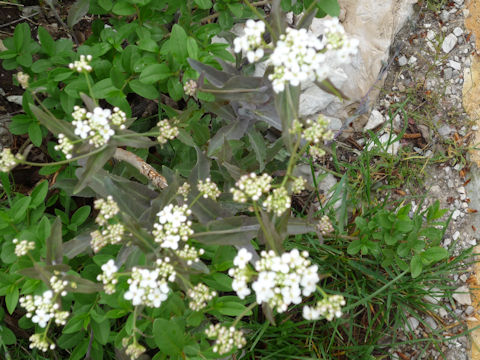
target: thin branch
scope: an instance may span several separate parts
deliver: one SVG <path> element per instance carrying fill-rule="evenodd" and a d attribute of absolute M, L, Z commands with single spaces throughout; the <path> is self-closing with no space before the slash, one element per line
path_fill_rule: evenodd
<path fill-rule="evenodd" d="M 28 20 L 31 17 L 33 17 L 39 14 L 39 12 L 36 12 L 32 14 L 27 16 L 20 16 L 20 18 L 10 22 L 0 25 L 0 28 L 8 27 L 9 26 L 22 21 L 24 20 Z"/>
<path fill-rule="evenodd" d="M 160 189 L 165 189 L 168 185 L 167 180 L 155 169 L 138 156 L 130 152 L 120 148 L 117 148 L 114 154 L 114 158 L 117 160 L 124 161 L 136 168 L 139 172 L 150 180 L 154 186 Z"/>

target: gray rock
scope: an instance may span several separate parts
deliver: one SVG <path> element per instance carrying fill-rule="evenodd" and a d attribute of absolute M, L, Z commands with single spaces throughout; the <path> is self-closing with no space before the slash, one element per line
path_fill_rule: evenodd
<path fill-rule="evenodd" d="M 442 44 L 442 49 L 445 53 L 449 53 L 455 46 L 456 45 L 458 40 L 456 36 L 452 33 L 448 35 L 447 35 L 444 40 Z"/>
<path fill-rule="evenodd" d="M 323 177 L 318 183 L 318 187 L 319 191 L 323 191 L 324 195 L 330 193 L 331 189 L 337 184 L 337 180 L 336 179 L 332 174 L 329 173 L 325 175 L 319 175 L 319 177 Z"/>
<path fill-rule="evenodd" d="M 445 355 L 445 360 L 466 360 L 468 359 L 464 349 L 460 349 L 462 348 L 458 349 L 452 349 L 448 351 Z"/>
<path fill-rule="evenodd" d="M 366 125 L 365 124 L 364 130 L 372 130 L 385 122 L 385 118 L 378 110 L 374 109 L 371 113 L 371 114 Z"/>
<path fill-rule="evenodd" d="M 464 285 L 456 289 L 452 296 L 456 302 L 457 302 L 462 305 L 470 305 L 472 304 L 471 297 L 468 287 Z"/>
<path fill-rule="evenodd" d="M 21 95 L 10 95 L 12 96 L 7 96 L 6 99 L 10 102 L 17 104 L 21 106 L 22 104 L 23 96 Z"/>
<path fill-rule="evenodd" d="M 458 37 L 462 35 L 463 33 L 463 29 L 459 27 L 456 27 L 453 31 L 454 34 Z"/>
<path fill-rule="evenodd" d="M 450 15 L 448 11 L 443 10 L 440 15 L 440 18 L 443 23 L 444 23 L 448 22 L 449 18 Z"/>
<path fill-rule="evenodd" d="M 461 63 L 456 61 L 450 60 L 448 64 L 450 67 L 456 70 L 461 70 Z"/>
<path fill-rule="evenodd" d="M 438 133 L 443 137 L 447 137 L 452 133 L 456 130 L 455 129 L 448 125 L 444 125 L 439 128 L 438 129 Z"/>
<path fill-rule="evenodd" d="M 405 330 L 408 331 L 412 331 L 416 330 L 419 324 L 419 322 L 416 318 L 412 317 L 410 317 L 407 319 L 407 323 L 405 325 Z"/>
<path fill-rule="evenodd" d="M 431 288 L 433 289 L 429 289 L 429 295 L 424 296 L 424 298 L 423 299 L 428 302 L 433 304 L 437 304 L 441 301 L 443 293 L 440 289 L 436 288 Z"/>
<path fill-rule="evenodd" d="M 473 314 L 475 311 L 474 307 L 472 306 L 468 306 L 465 311 L 465 314 L 469 316 Z"/>
<path fill-rule="evenodd" d="M 432 330 L 436 330 L 438 326 L 434 319 L 432 317 L 428 316 L 425 318 L 426 330 L 427 332 L 431 332 Z"/>
<path fill-rule="evenodd" d="M 450 80 L 452 78 L 453 74 L 453 69 L 451 68 L 445 68 L 443 71 L 443 78 L 446 80 Z"/>
<path fill-rule="evenodd" d="M 408 60 L 405 56 L 401 56 L 398 60 L 398 64 L 401 66 L 405 66 L 408 62 Z"/>

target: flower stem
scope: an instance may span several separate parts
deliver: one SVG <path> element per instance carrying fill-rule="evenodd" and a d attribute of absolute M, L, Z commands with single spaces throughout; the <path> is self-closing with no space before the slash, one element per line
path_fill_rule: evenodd
<path fill-rule="evenodd" d="M 89 153 L 81 155 L 77 157 L 65 160 L 55 162 L 45 163 L 37 163 L 24 160 L 19 160 L 20 165 L 21 164 L 28 165 L 41 167 L 59 165 L 69 164 L 70 163 L 90 156 L 99 153 L 104 150 L 107 146 L 103 146 Z"/>
<path fill-rule="evenodd" d="M 254 302 L 251 304 L 246 308 L 238 315 L 232 325 L 234 328 L 242 318 L 256 306 L 258 305 L 257 302 Z"/>
<path fill-rule="evenodd" d="M 255 201 L 253 204 L 255 214 L 266 239 L 270 248 L 278 255 L 279 253 L 274 240 L 271 236 L 271 235 L 267 230 L 263 221 L 259 210 L 258 205 Z"/>

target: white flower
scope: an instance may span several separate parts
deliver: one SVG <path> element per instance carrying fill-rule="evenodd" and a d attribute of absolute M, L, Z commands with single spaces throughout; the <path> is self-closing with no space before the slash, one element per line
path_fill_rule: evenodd
<path fill-rule="evenodd" d="M 321 318 L 319 317 L 324 317 L 327 321 L 331 321 L 334 317 L 338 318 L 342 316 L 341 306 L 344 306 L 346 303 L 343 296 L 339 295 L 330 295 L 317 302 L 315 308 L 305 306 L 303 310 L 303 315 L 305 319 L 310 320 L 317 320 Z"/>
<path fill-rule="evenodd" d="M 280 216 L 291 207 L 291 199 L 287 191 L 284 187 L 279 187 L 281 188 L 274 189 L 272 193 L 267 198 L 263 203 L 263 205 L 267 211 L 276 213 L 277 216 Z"/>
<path fill-rule="evenodd" d="M 65 155 L 67 159 L 71 159 L 72 157 L 72 151 L 74 147 L 74 145 L 71 140 L 64 135 L 64 134 L 60 133 L 58 136 L 58 144 L 53 148 L 58 151 L 62 151 Z"/>
<path fill-rule="evenodd" d="M 168 140 L 172 140 L 176 138 L 179 134 L 179 130 L 177 126 L 172 125 L 167 119 L 163 119 L 165 120 L 161 120 L 156 124 L 159 128 L 159 134 L 160 134 L 157 138 L 158 142 L 163 145 L 163 144 L 167 144 Z M 171 122 L 174 123 L 176 122 L 175 119 Z"/>
<path fill-rule="evenodd" d="M 26 255 L 29 251 L 35 249 L 35 243 L 31 241 L 23 240 L 19 242 L 18 241 L 17 239 L 13 239 L 12 242 L 16 245 L 14 251 L 16 255 L 18 257 Z"/>
<path fill-rule="evenodd" d="M 115 276 L 118 270 L 118 268 L 115 264 L 114 260 L 111 259 L 101 266 L 103 273 L 98 275 L 97 278 L 98 281 L 102 281 L 104 285 L 105 292 L 108 294 L 113 294 L 115 291 L 115 285 L 116 285 L 118 281 Z"/>
<path fill-rule="evenodd" d="M 245 268 L 249 261 L 252 259 L 253 255 L 245 248 L 241 248 L 238 252 L 233 261 L 234 265 L 241 269 Z"/>
<path fill-rule="evenodd" d="M 212 200 L 216 200 L 221 194 L 220 189 L 219 191 L 217 184 L 213 183 L 210 178 L 206 178 L 205 181 L 201 180 L 199 180 L 197 186 L 198 190 L 202 193 L 204 198 L 211 198 Z"/>
<path fill-rule="evenodd" d="M 0 171 L 8 173 L 11 170 L 17 165 L 18 161 L 23 159 L 23 157 L 19 154 L 14 155 L 12 154 L 10 149 L 8 148 L 3 148 L 3 149 L 0 155 Z"/>
<path fill-rule="evenodd" d="M 218 294 L 214 291 L 210 290 L 207 286 L 202 283 L 198 283 L 194 288 L 187 290 L 187 296 L 191 299 L 189 303 L 189 307 L 194 311 L 198 311 L 206 307 L 208 302 L 209 301 L 214 298 Z"/>
<path fill-rule="evenodd" d="M 80 73 L 84 71 L 88 72 L 92 71 L 92 68 L 89 63 L 92 59 L 91 55 L 84 56 L 86 55 L 80 55 L 80 60 L 69 64 L 69 68 L 76 71 Z"/>
<path fill-rule="evenodd" d="M 261 176 L 258 176 L 254 173 L 252 173 L 247 175 L 243 175 L 236 183 L 236 188 L 231 188 L 230 191 L 233 195 L 233 200 L 239 202 L 244 203 L 251 199 L 255 201 L 259 200 L 262 194 L 269 192 L 271 188 L 271 184 L 273 179 L 270 175 L 266 174 L 262 174 Z"/>
<path fill-rule="evenodd" d="M 226 354 L 231 351 L 234 347 L 238 348 L 242 348 L 246 344 L 246 340 L 242 332 L 237 330 L 233 327 L 227 327 L 218 323 L 215 325 L 210 325 L 210 327 L 205 330 L 206 335 L 210 338 L 215 338 L 216 340 L 212 350 L 220 355 Z"/>
<path fill-rule="evenodd" d="M 125 292 L 124 297 L 126 300 L 130 300 L 134 306 L 143 305 L 156 308 L 160 307 L 162 302 L 166 300 L 170 291 L 167 281 L 174 281 L 175 275 L 173 268 L 168 262 L 168 258 L 164 260 L 157 260 L 157 268 L 153 270 L 143 269 L 135 267 L 132 270 L 131 277 L 128 281 L 129 285 L 129 289 Z"/>
<path fill-rule="evenodd" d="M 263 21 L 259 21 L 255 22 L 254 20 L 250 19 L 246 21 L 246 22 L 243 36 L 235 38 L 233 43 L 234 47 L 234 52 L 238 53 L 242 51 L 246 53 L 247 59 L 250 63 L 260 60 L 264 54 L 264 50 L 260 47 L 263 41 L 262 36 L 265 31 L 265 25 Z"/>
<path fill-rule="evenodd" d="M 154 229 L 152 233 L 155 237 L 155 241 L 161 244 L 160 246 L 164 248 L 169 248 L 174 250 L 178 250 L 178 244 L 180 240 L 187 241 L 190 236 L 194 234 L 191 228 L 191 221 L 188 220 L 188 216 L 191 212 L 186 205 L 180 206 L 174 206 L 173 204 L 169 204 L 158 213 L 158 221 L 154 225 Z"/>

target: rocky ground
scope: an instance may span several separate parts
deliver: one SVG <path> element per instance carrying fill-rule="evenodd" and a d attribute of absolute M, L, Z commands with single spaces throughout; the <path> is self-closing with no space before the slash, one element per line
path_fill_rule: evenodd
<path fill-rule="evenodd" d="M 477 210 L 480 204 L 470 198 L 470 193 L 479 191 L 468 184 L 475 178 L 478 170 L 470 166 L 466 150 L 477 127 L 467 115 L 462 106 L 462 93 L 465 69 L 471 67 L 471 56 L 476 56 L 475 35 L 464 27 L 464 18 L 470 14 L 463 0 L 457 0 L 446 3 L 433 11 L 426 2 L 416 6 L 415 14 L 397 36 L 392 48 L 399 49 L 395 55 L 394 64 L 388 73 L 382 93 L 376 104 L 364 129 L 374 130 L 379 128 L 377 135 L 381 141 L 387 141 L 391 130 L 389 112 L 393 105 L 406 101 L 405 112 L 394 117 L 392 123 L 394 132 L 399 133 L 406 124 L 407 131 L 400 143 L 391 145 L 387 150 L 396 154 L 400 147 L 412 150 L 412 155 L 425 159 L 423 186 L 417 189 L 405 188 L 405 192 L 414 196 L 429 191 L 424 207 L 436 200 L 440 201 L 442 207 L 451 210 L 451 221 L 442 244 L 446 248 L 453 248 L 456 255 L 463 250 L 476 245 L 479 235 Z M 439 348 L 430 347 L 425 352 L 425 345 L 407 346 L 391 353 L 391 359 L 431 359 L 464 360 L 470 359 L 470 336 L 460 334 L 468 329 L 467 323 L 479 324 L 476 299 L 470 295 L 469 288 L 477 281 L 470 270 L 462 274 L 451 274 L 451 286 L 456 289 L 451 304 L 440 291 L 434 296 L 426 297 L 426 301 L 436 304 L 444 304 L 431 316 L 423 317 L 423 322 L 412 316 L 408 317 L 406 327 L 420 337 L 429 337 L 434 330 L 447 339 L 451 337 L 455 340 L 444 342 Z M 407 340 L 409 331 L 399 337 Z M 419 202 L 414 200 L 412 204 L 416 206 Z"/>

